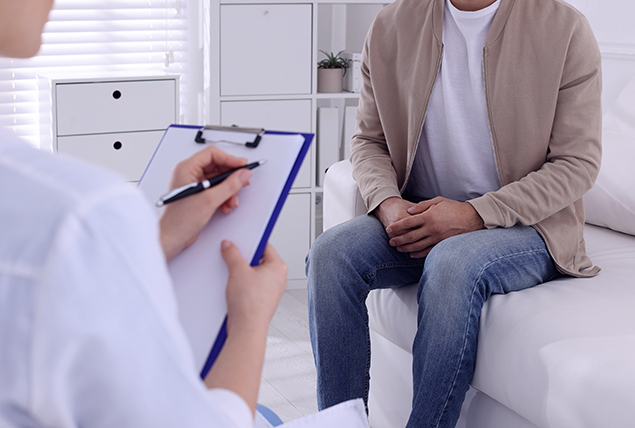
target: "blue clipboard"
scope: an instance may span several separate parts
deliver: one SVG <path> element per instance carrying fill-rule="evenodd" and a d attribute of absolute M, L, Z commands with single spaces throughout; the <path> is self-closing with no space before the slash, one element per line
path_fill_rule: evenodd
<path fill-rule="evenodd" d="M 169 262 L 168 267 L 173 278 L 181 322 L 192 347 L 197 366 L 201 368 L 200 374 L 204 379 L 218 356 L 227 337 L 226 326 L 227 321 L 224 294 L 226 279 L 219 243 L 223 239 L 230 239 L 236 243 L 244 257 L 254 266 L 258 265 L 276 222 L 313 139 L 313 134 L 257 130 L 253 129 L 172 125 L 166 131 L 140 181 L 138 186 L 152 204 L 167 191 L 171 171 L 179 161 L 188 157 L 210 143 L 233 155 L 244 157 L 251 161 L 267 158 L 267 164 L 253 170 L 251 185 L 240 191 L 245 193 L 239 195 L 242 204 L 232 213 L 227 215 L 217 212 L 194 244 Z M 208 301 L 215 301 L 209 309 L 205 307 Z M 217 236 L 227 232 L 230 236 Z M 232 227 L 232 222 L 241 227 Z M 208 289 L 207 282 L 213 282 Z M 207 266 L 215 263 L 215 268 Z"/>
<path fill-rule="evenodd" d="M 262 256 L 267 243 L 290 190 L 309 148 L 314 135 L 305 133 L 301 134 L 305 141 L 286 183 L 281 196 L 270 219 L 254 257 L 251 261 L 251 266 L 257 266 Z M 201 378 L 205 379 L 214 362 L 218 356 L 226 340 L 227 336 L 226 326 L 227 324 L 227 317 L 225 317 L 223 323 L 200 374 Z M 283 135 L 287 133 L 276 131 L 264 131 L 269 134 L 274 134 Z"/>

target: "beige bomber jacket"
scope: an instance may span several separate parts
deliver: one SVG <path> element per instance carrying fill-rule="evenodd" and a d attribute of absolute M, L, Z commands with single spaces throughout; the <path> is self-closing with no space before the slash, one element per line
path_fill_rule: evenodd
<path fill-rule="evenodd" d="M 483 219 L 487 228 L 511 227 L 517 224 L 534 226 L 542 236 L 560 272 L 574 276 L 591 276 L 599 271 L 586 255 L 583 233 L 584 217 L 583 196 L 592 186 L 599 171 L 601 156 L 601 58 L 597 43 L 586 17 L 561 0 L 502 0 L 488 35 L 484 52 L 484 76 L 490 128 L 498 172 L 503 188 L 469 201 Z M 430 96 L 440 66 L 443 49 L 442 39 L 444 0 L 397 0 L 380 11 L 369 31 L 362 54 L 362 70 L 363 80 L 357 117 L 357 127 L 351 143 L 351 158 L 355 178 L 370 213 L 386 198 L 402 195 L 411 171 Z"/>

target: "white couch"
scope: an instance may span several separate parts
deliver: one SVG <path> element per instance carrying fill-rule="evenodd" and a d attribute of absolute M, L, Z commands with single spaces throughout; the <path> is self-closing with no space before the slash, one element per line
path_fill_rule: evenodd
<path fill-rule="evenodd" d="M 476 372 L 457 427 L 464 428 L 562 428 L 635 427 L 635 80 L 624 91 L 615 105 L 605 116 L 603 165 L 596 185 L 585 197 L 587 221 L 603 227 L 587 224 L 585 233 L 588 255 L 602 270 L 598 276 L 588 279 L 564 278 L 520 292 L 494 296 L 486 303 L 481 317 Z M 368 302 L 372 346 L 369 408 L 371 427 L 376 428 L 404 427 L 409 414 L 412 396 L 411 349 L 416 327 L 417 302 L 416 284 L 397 289 L 371 291 Z M 324 229 L 365 213 L 366 209 L 359 195 L 349 161 L 343 161 L 331 167 L 326 176 L 324 188 Z"/>

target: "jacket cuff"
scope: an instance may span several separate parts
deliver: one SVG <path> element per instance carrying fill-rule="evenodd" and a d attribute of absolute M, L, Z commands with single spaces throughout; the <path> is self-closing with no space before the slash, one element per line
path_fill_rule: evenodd
<path fill-rule="evenodd" d="M 401 194 L 397 191 L 389 189 L 384 189 L 364 198 L 367 208 L 367 214 L 373 213 L 379 206 L 383 201 L 392 197 L 396 197 L 401 198 Z"/>
<path fill-rule="evenodd" d="M 506 227 L 502 213 L 492 198 L 487 194 L 480 197 L 467 201 L 471 205 L 472 205 L 482 219 L 486 228 L 491 229 L 498 227 Z"/>

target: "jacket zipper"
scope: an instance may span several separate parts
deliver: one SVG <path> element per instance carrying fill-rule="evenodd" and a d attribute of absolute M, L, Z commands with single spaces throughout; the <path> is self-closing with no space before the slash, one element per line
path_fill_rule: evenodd
<path fill-rule="evenodd" d="M 483 80 L 485 92 L 486 105 L 488 118 L 487 118 L 488 130 L 492 147 L 497 173 L 499 180 L 499 184 L 502 188 L 503 182 L 501 172 L 499 165 L 499 161 L 496 148 L 496 145 L 494 141 L 491 122 L 490 100 L 487 81 L 486 76 L 485 57 L 486 53 L 486 48 L 483 48 L 482 72 L 483 76 Z"/>
<path fill-rule="evenodd" d="M 400 190 L 400 195 L 404 193 L 407 186 L 417 152 L 419 143 L 427 115 L 432 92 L 434 88 L 437 83 L 438 77 L 442 63 L 442 59 L 444 54 L 444 46 L 442 43 L 441 48 L 441 52 L 438 58 L 437 63 L 437 70 L 433 84 L 428 93 L 427 98 L 425 105 L 423 120 L 418 134 L 416 143 L 415 143 L 412 157 L 409 163 L 407 172 L 405 178 L 404 182 Z"/>

